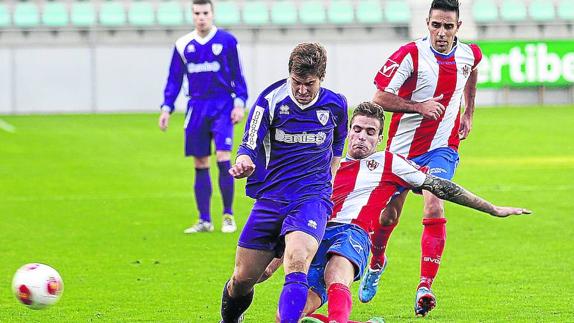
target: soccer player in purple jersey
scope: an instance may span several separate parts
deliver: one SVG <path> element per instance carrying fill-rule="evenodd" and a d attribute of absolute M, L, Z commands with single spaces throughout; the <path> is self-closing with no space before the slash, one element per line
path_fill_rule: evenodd
<path fill-rule="evenodd" d="M 199 211 L 199 221 L 193 226 L 185 230 L 184 233 L 209 232 L 213 231 L 213 225 L 211 221 L 210 204 L 212 189 L 209 171 L 212 139 L 214 141 L 219 172 L 219 184 L 223 201 L 223 219 L 222 232 L 228 233 L 236 231 L 236 225 L 233 216 L 232 207 L 234 192 L 233 177 L 227 172 L 230 167 L 230 153 L 233 141 L 233 125 L 243 120 L 247 91 L 245 81 L 242 74 L 238 52 L 238 43 L 233 35 L 213 25 L 213 3 L 209 0 L 193 0 L 192 8 L 195 30 L 176 41 L 164 94 L 164 101 L 161 107 L 162 112 L 159 118 L 159 127 L 163 132 L 167 129 L 170 117 L 174 110 L 174 103 L 180 91 L 184 76 L 186 76 L 189 84 L 188 101 L 185 123 L 185 156 L 194 156 L 195 168 L 195 183 L 194 187 L 196 203 Z"/>
<path fill-rule="evenodd" d="M 326 51 L 320 44 L 301 43 L 292 51 L 289 61 L 289 77 L 273 84 L 264 90 L 251 110 L 235 164 L 228 172 L 236 178 L 248 177 L 246 190 L 248 196 L 257 199 L 239 239 L 233 276 L 224 286 L 221 308 L 222 323 L 239 322 L 242 315 L 252 301 L 255 283 L 261 278 L 268 264 L 276 257 L 284 256 L 285 282 L 279 299 L 278 312 L 281 322 L 298 322 L 305 305 L 308 289 L 307 274 L 311 262 L 325 231 L 326 222 L 332 210 L 330 198 L 332 191 L 332 172 L 338 167 L 347 131 L 347 103 L 343 96 L 321 87 L 326 72 Z"/>

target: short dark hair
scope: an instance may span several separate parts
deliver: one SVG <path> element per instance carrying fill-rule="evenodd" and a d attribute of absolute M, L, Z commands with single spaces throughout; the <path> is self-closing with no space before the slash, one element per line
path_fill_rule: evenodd
<path fill-rule="evenodd" d="M 429 17 L 430 15 L 432 10 L 453 11 L 456 13 L 457 18 L 458 20 L 459 14 L 459 1 L 457 0 L 433 0 L 433 1 L 429 10 Z"/>
<path fill-rule="evenodd" d="M 209 4 L 213 10 L 213 4 L 211 0 L 193 0 L 192 3 L 192 5 L 200 5 Z"/>
<path fill-rule="evenodd" d="M 325 75 L 326 71 L 327 56 L 325 48 L 320 43 L 301 43 L 295 47 L 291 53 L 289 60 L 288 69 L 289 72 L 301 77 L 309 76 L 310 75 L 319 77 L 319 79 L 323 79 Z"/>
<path fill-rule="evenodd" d="M 351 119 L 350 126 L 352 126 L 353 119 L 357 116 L 364 116 L 372 118 L 378 119 L 380 123 L 379 136 L 383 130 L 385 117 L 384 114 L 384 109 L 379 105 L 373 102 L 361 102 L 354 110 Z"/>

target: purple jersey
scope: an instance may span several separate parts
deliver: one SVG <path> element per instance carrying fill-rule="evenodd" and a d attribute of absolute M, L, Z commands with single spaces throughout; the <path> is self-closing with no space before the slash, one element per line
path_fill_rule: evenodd
<path fill-rule="evenodd" d="M 178 39 L 175 44 L 166 87 L 165 86 L 163 107 L 168 107 L 171 113 L 174 109 L 174 103 L 180 91 L 184 75 L 186 75 L 189 85 L 189 91 L 187 95 L 192 99 L 206 100 L 204 99 L 236 98 L 241 99 L 244 103 L 247 99 L 247 91 L 238 56 L 238 43 L 234 36 L 224 30 L 220 30 L 213 26 L 211 31 L 206 37 L 202 38 L 194 31 Z"/>
<path fill-rule="evenodd" d="M 310 196 L 329 198 L 332 192 L 330 164 L 333 156 L 341 157 L 347 132 L 347 103 L 345 97 L 322 87 L 315 99 L 307 105 L 302 105 L 297 102 L 291 91 L 291 86 L 289 80 L 280 80 L 264 90 L 250 112 L 246 126 L 243 141 L 239 148 L 238 155 L 249 155 L 256 165 L 255 172 L 248 178 L 246 187 L 247 195 L 253 198 L 264 198 L 282 201 L 291 201 Z"/>

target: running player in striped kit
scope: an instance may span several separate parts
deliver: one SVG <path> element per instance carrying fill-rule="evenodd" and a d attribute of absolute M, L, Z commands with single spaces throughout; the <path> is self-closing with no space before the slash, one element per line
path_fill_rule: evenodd
<path fill-rule="evenodd" d="M 328 316 L 317 314 L 310 314 L 300 322 L 349 322 L 352 300 L 349 288 L 353 281 L 359 279 L 367 264 L 370 249 L 369 234 L 378 223 L 382 211 L 395 193 L 402 189 L 411 189 L 428 191 L 443 199 L 462 205 L 473 208 L 497 217 L 530 213 L 530 211 L 519 208 L 496 206 L 471 193 L 457 184 L 421 171 L 417 165 L 401 156 L 387 151 L 377 152 L 377 145 L 381 141 L 384 118 L 383 109 L 372 102 L 363 102 L 355 109 L 351 119 L 348 137 L 348 153 L 341 163 L 335 177 L 333 194 L 331 199 L 334 204 L 333 212 L 329 220 L 325 234 L 311 265 L 308 276 L 310 291 L 304 313 L 311 313 L 328 301 Z M 373 318 L 367 322 L 385 322 L 380 318 Z"/>
<path fill-rule="evenodd" d="M 402 155 L 422 166 L 428 167 L 430 174 L 448 180 L 452 179 L 459 160 L 458 151 L 459 142 L 467 137 L 471 129 L 477 78 L 477 67 L 483 55 L 477 45 L 470 45 L 460 42 L 456 35 L 462 23 L 459 19 L 459 0 L 433 0 L 427 20 L 428 36 L 403 46 L 390 57 L 376 75 L 375 82 L 378 89 L 373 100 L 387 111 L 393 112 L 388 135 L 387 148 L 390 152 Z M 421 266 L 420 279 L 415 298 L 415 314 L 424 316 L 435 306 L 436 300 L 431 287 L 438 271 L 445 244 L 446 234 L 443 201 L 429 191 L 423 192 L 424 202 Z M 385 251 L 389 238 L 399 219 L 408 191 L 404 191 L 390 201 L 382 215 L 382 223 L 376 228 L 372 238 L 373 255 L 369 269 L 361 281 L 359 297 L 362 302 L 369 302 L 375 295 L 380 277 L 387 265 Z M 461 117 L 461 101 L 464 93 L 465 109 Z"/>

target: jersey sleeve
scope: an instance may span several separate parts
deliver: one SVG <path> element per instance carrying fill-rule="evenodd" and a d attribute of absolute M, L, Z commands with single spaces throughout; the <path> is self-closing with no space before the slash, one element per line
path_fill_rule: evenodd
<path fill-rule="evenodd" d="M 248 155 L 254 162 L 257 158 L 257 154 L 263 144 L 263 141 L 269 130 L 270 125 L 269 106 L 268 102 L 263 95 L 261 95 L 250 111 L 245 128 L 242 142 L 239 147 L 238 151 L 238 155 Z"/>
<path fill-rule="evenodd" d="M 234 90 L 235 97 L 241 99 L 245 103 L 248 97 L 246 83 L 243 75 L 240 56 L 239 55 L 239 45 L 234 38 L 228 53 L 228 61 L 231 74 L 232 81 L 232 85 Z"/>
<path fill-rule="evenodd" d="M 478 64 L 481 62 L 483 55 L 481 50 L 479 46 L 475 44 L 471 44 L 470 47 L 472 51 L 474 58 L 474 63 L 472 67 L 473 70 L 477 68 Z"/>
<path fill-rule="evenodd" d="M 426 178 L 426 174 L 417 167 L 419 166 L 412 162 L 405 159 L 402 156 L 394 155 L 392 165 L 392 172 L 395 176 L 397 180 L 399 186 L 411 188 L 418 188 L 422 186 Z"/>
<path fill-rule="evenodd" d="M 412 43 L 407 45 L 403 46 L 392 55 L 388 59 L 376 75 L 374 82 L 379 90 L 398 95 L 399 91 L 401 87 L 413 73 L 416 68 L 416 59 L 417 51 L 415 43 Z"/>
<path fill-rule="evenodd" d="M 342 100 L 342 104 L 341 109 L 336 110 L 339 112 L 335 115 L 336 128 L 335 126 L 333 141 L 333 157 L 341 157 L 343 152 L 348 130 L 348 107 L 346 98 L 343 95 L 339 94 Z"/>
<path fill-rule="evenodd" d="M 169 70 L 169 74 L 168 76 L 167 83 L 164 90 L 164 100 L 161 108 L 165 107 L 169 108 L 169 113 L 173 112 L 175 108 L 174 104 L 180 91 L 183 82 L 183 78 L 185 73 L 185 65 L 177 49 L 178 48 L 174 48 Z"/>

